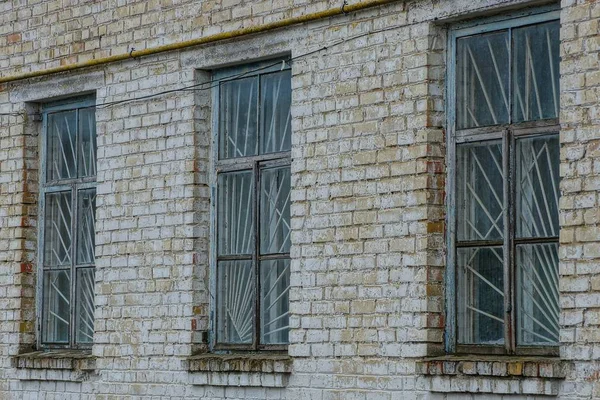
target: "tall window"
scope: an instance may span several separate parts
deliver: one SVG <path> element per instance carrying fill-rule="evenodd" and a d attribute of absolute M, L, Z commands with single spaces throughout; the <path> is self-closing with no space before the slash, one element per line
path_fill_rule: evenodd
<path fill-rule="evenodd" d="M 253 66 L 233 71 L 221 71 L 215 78 L 222 78 L 216 90 L 216 123 L 217 127 L 216 182 L 217 191 L 216 200 L 216 346 L 222 348 L 230 347 L 251 349 L 280 347 L 288 343 L 288 328 L 290 273 L 290 222 L 291 72 L 286 64 L 281 62 L 275 66 Z"/>
<path fill-rule="evenodd" d="M 449 159 L 450 163 L 448 223 L 449 227 L 447 347 L 452 351 L 507 353 L 553 353 L 559 340 L 558 242 L 559 154 L 558 122 L 559 102 L 559 16 L 554 11 L 453 30 L 450 37 L 449 92 Z"/>
<path fill-rule="evenodd" d="M 43 143 L 41 155 L 40 215 L 41 221 L 39 254 L 41 269 L 41 345 L 48 347 L 89 347 L 93 341 L 94 311 L 94 293 L 96 182 L 96 134 L 94 101 L 89 100 L 49 105 L 43 108 Z"/>

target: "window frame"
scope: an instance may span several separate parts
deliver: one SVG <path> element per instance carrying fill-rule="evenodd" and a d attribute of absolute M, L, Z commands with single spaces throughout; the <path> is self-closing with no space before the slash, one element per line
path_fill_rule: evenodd
<path fill-rule="evenodd" d="M 77 308 L 75 303 L 77 284 L 77 268 L 96 268 L 95 263 L 85 263 L 78 266 L 74 257 L 68 269 L 71 275 L 70 296 L 69 343 L 47 342 L 43 340 L 45 319 L 44 304 L 44 278 L 45 274 L 44 263 L 46 194 L 68 191 L 72 192 L 69 204 L 72 208 L 70 229 L 73 234 L 80 218 L 77 206 L 79 191 L 97 188 L 97 175 L 78 178 L 61 179 L 47 182 L 48 132 L 48 115 L 65 111 L 77 111 L 77 122 L 79 122 L 79 109 L 96 108 L 96 100 L 95 95 L 84 95 L 41 104 L 42 130 L 40 141 L 38 182 L 39 180 L 38 199 L 37 261 L 36 302 L 36 337 L 37 347 L 43 349 L 73 349 L 88 350 L 92 348 L 94 342 L 86 343 L 78 343 L 76 339 L 76 320 Z M 76 256 L 78 236 L 75 232 L 71 240 L 71 258 Z"/>
<path fill-rule="evenodd" d="M 516 245 L 524 241 L 515 237 L 514 215 L 516 207 L 516 188 L 513 179 L 516 173 L 514 150 L 517 138 L 544 135 L 559 134 L 560 128 L 558 117 L 524 122 L 512 122 L 512 114 L 508 123 L 477 128 L 457 129 L 456 120 L 456 107 L 457 103 L 456 82 L 457 57 L 456 50 L 457 39 L 465 37 L 522 27 L 560 20 L 560 8 L 556 5 L 549 5 L 480 20 L 470 21 L 452 26 L 448 31 L 448 40 L 446 85 L 447 99 L 446 107 L 447 159 L 448 168 L 446 190 L 446 244 L 447 248 L 445 280 L 446 284 L 446 317 L 444 343 L 447 353 L 467 354 L 527 355 L 554 356 L 559 355 L 559 342 L 554 346 L 517 345 L 516 320 L 516 269 L 515 265 Z M 457 211 L 456 207 L 457 189 L 457 144 L 486 142 L 491 140 L 500 140 L 502 144 L 502 158 L 503 170 L 509 173 L 503 181 L 503 192 L 505 208 L 503 219 L 505 236 L 500 240 L 503 254 L 504 286 L 504 344 L 499 345 L 479 344 L 459 344 L 457 333 L 458 322 L 457 301 L 457 248 L 469 246 L 464 243 L 459 246 L 457 235 Z M 558 236 L 547 238 L 527 239 L 526 243 L 558 243 Z M 513 83 L 511 79 L 508 83 L 509 114 L 513 106 Z M 512 76 L 512 55 L 509 49 L 509 77 Z M 484 242 L 478 241 L 479 247 Z"/>
<path fill-rule="evenodd" d="M 260 262 L 264 260 L 291 260 L 290 252 L 264 255 L 260 255 L 260 222 L 261 216 L 259 208 L 260 186 L 259 178 L 262 170 L 281 167 L 291 167 L 291 149 L 286 151 L 248 156 L 219 159 L 220 141 L 219 131 L 220 125 L 220 89 L 221 83 L 242 78 L 266 75 L 286 70 L 291 70 L 291 64 L 286 61 L 287 57 L 278 58 L 218 69 L 212 71 L 212 121 L 210 191 L 211 198 L 210 207 L 210 274 L 209 281 L 211 297 L 211 302 L 209 324 L 209 349 L 217 351 L 287 351 L 289 344 L 260 344 L 261 329 L 260 306 Z M 217 338 L 218 322 L 218 273 L 217 262 L 233 260 L 251 260 L 254 277 L 254 309 L 253 338 L 252 343 L 219 343 Z M 223 173 L 236 171 L 251 171 L 253 183 L 253 193 L 252 210 L 254 244 L 252 255 L 240 255 L 218 256 L 218 176 Z M 260 109 L 260 91 L 259 93 L 257 105 Z"/>

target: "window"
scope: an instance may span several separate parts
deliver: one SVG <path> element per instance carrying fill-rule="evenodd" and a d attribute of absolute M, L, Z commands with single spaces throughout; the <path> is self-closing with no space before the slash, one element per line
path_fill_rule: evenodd
<path fill-rule="evenodd" d="M 43 132 L 40 177 L 40 235 L 39 246 L 41 301 L 41 345 L 47 347 L 63 347 L 74 348 L 91 346 L 93 340 L 94 312 L 95 221 L 96 201 L 96 134 L 94 101 L 88 99 L 83 101 L 51 104 L 43 108 Z"/>
<path fill-rule="evenodd" d="M 450 169 L 448 181 L 448 301 L 447 348 L 454 352 L 485 352 L 509 354 L 556 354 L 559 337 L 558 244 L 559 152 L 559 28 L 558 13 L 553 10 L 535 14 L 451 30 L 449 58 L 449 134 L 448 153 Z"/>
<path fill-rule="evenodd" d="M 216 348 L 261 349 L 283 347 L 288 341 L 290 269 L 290 221 L 291 71 L 285 63 L 280 62 L 241 69 L 222 71 L 214 76 L 221 81 L 215 91 L 217 144 L 216 149 L 216 298 Z"/>

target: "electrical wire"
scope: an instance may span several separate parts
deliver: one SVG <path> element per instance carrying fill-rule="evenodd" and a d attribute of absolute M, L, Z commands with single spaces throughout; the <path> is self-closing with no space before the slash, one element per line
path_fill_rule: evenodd
<path fill-rule="evenodd" d="M 257 72 L 275 67 L 283 62 L 292 65 L 294 61 L 316 54 L 360 38 L 397 29 L 402 26 L 393 26 L 372 31 L 366 32 L 350 37 L 339 40 L 327 46 L 322 46 L 314 50 L 278 61 L 272 64 L 266 65 L 234 75 L 228 77 L 223 79 L 215 80 L 163 91 L 137 97 L 113 101 L 95 105 L 89 106 L 91 108 L 103 109 L 121 104 L 149 99 L 177 92 L 198 91 L 210 90 L 225 82 L 239 79 L 247 75 L 253 74 Z M 0 113 L 0 116 L 23 116 L 23 113 L 13 112 L 11 113 Z"/>

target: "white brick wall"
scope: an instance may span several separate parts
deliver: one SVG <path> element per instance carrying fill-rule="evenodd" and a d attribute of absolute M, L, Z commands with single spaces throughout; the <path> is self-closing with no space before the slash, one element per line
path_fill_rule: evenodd
<path fill-rule="evenodd" d="M 186 357 L 203 348 L 201 332 L 209 330 L 209 267 L 211 101 L 210 92 L 179 92 L 97 109 L 98 178 L 96 322 L 93 353 L 97 358 L 95 372 L 13 369 L 12 358 L 35 343 L 35 279 L 39 122 L 20 116 L 0 116 L 0 381 L 0 398 L 47 399 L 193 398 L 214 399 L 523 399 L 552 392 L 565 399 L 600 397 L 600 343 L 598 159 L 600 114 L 599 2 L 563 0 L 561 19 L 561 177 L 561 358 L 572 363 L 565 379 L 504 377 L 481 370 L 458 378 L 425 376 L 418 366 L 423 357 L 441 351 L 444 325 L 445 55 L 445 27 L 434 20 L 493 13 L 528 1 L 491 0 L 455 1 L 411 0 L 236 40 L 110 64 L 103 67 L 0 85 L 0 112 L 21 112 L 46 99 L 96 90 L 98 103 L 137 97 L 209 80 L 208 68 L 286 53 L 296 56 L 326 45 L 328 49 L 293 62 L 292 269 L 290 353 L 294 370 L 285 386 L 272 374 L 207 374 L 187 372 Z M 98 2 L 16 1 L 0 5 L 0 70 L 3 76 L 125 52 L 251 26 L 342 5 L 337 1 L 243 1 L 239 0 Z M 343 42 L 351 36 L 384 28 L 390 30 Z M 495 391 L 497 395 L 476 395 L 477 391 Z"/>

